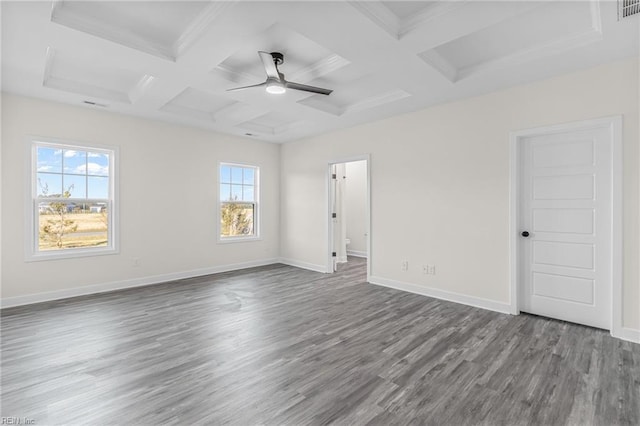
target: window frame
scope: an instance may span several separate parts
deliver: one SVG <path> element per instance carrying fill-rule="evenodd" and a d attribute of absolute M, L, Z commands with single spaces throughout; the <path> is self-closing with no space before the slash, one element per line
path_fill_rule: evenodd
<path fill-rule="evenodd" d="M 257 241 L 262 239 L 261 234 L 261 211 L 260 194 L 261 190 L 260 177 L 260 166 L 249 164 L 220 161 L 217 168 L 217 186 L 216 190 L 217 200 L 216 204 L 217 208 L 217 243 L 222 244 Z M 230 236 L 226 237 L 222 236 L 221 215 L 222 205 L 227 202 L 221 200 L 221 170 L 223 166 L 250 168 L 254 170 L 254 202 L 241 201 L 244 203 L 252 203 L 254 206 L 254 211 L 253 224 L 254 232 L 252 235 L 240 236 Z"/>
<path fill-rule="evenodd" d="M 26 155 L 25 203 L 25 261 L 29 262 L 110 255 L 119 253 L 119 198 L 118 181 L 119 152 L 118 147 L 86 142 L 80 142 L 35 136 L 27 136 Z M 65 149 L 103 153 L 109 155 L 109 191 L 107 200 L 108 204 L 108 245 L 100 247 L 68 248 L 70 249 L 39 251 L 39 210 L 37 206 L 42 200 L 38 199 L 37 180 L 37 147 L 46 147 L 58 149 Z M 97 199 L 81 198 L 88 201 L 103 201 L 103 199 Z M 69 198 L 70 202 L 80 199 Z"/>

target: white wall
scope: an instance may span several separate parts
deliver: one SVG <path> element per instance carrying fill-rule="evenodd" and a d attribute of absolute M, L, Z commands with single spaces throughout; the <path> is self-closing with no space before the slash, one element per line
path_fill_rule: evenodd
<path fill-rule="evenodd" d="M 624 114 L 624 326 L 640 330 L 639 237 L 639 170 L 638 61 L 628 60 L 433 108 L 285 145 L 280 147 L 191 128 L 10 95 L 2 95 L 1 187 L 2 191 L 2 300 L 65 290 L 88 291 L 113 282 L 135 282 L 209 271 L 224 267 L 274 261 L 278 256 L 306 267 L 327 268 L 327 165 L 330 160 L 371 153 L 372 276 L 504 304 L 509 302 L 508 263 L 509 158 L 508 133 L 515 130 L 613 115 Z M 25 138 L 28 134 L 81 142 L 120 146 L 120 255 L 24 263 L 24 220 Z M 260 165 L 262 182 L 262 241 L 234 244 L 216 244 L 215 202 L 218 160 Z M 175 231 L 166 225 L 187 211 L 189 215 Z M 436 264 L 437 275 L 421 274 L 422 263 Z M 399 226 L 398 213 L 413 221 L 415 226 Z M 409 260 L 409 271 L 400 272 L 400 260 Z M 151 214 L 147 206 L 165 204 Z M 405 209 L 397 209 L 407 199 L 413 203 Z M 141 258 L 141 266 L 133 267 L 132 259 Z M 165 197 L 178 200 L 174 203 L 164 202 Z"/>
<path fill-rule="evenodd" d="M 346 162 L 345 200 L 347 212 L 346 216 L 347 230 L 347 238 L 351 241 L 347 248 L 348 255 L 352 252 L 362 256 L 366 255 L 366 243 L 367 239 L 366 234 L 367 182 L 367 165 L 365 161 Z"/>
<path fill-rule="evenodd" d="M 624 326 L 640 330 L 640 289 L 638 271 L 639 218 L 638 81 L 638 60 L 634 59 L 615 63 L 424 110 L 284 145 L 281 152 L 281 212 L 282 216 L 281 255 L 309 265 L 322 265 L 326 256 L 326 197 L 325 180 L 327 163 L 332 159 L 371 153 L 372 252 L 371 257 L 372 276 L 390 282 L 408 283 L 415 287 L 455 293 L 497 306 L 507 306 L 510 300 L 509 287 L 509 131 L 620 114 L 624 114 Z M 420 266 L 425 263 L 436 265 L 436 275 L 423 275 Z M 401 259 L 409 260 L 409 271 L 400 272 Z"/>
<path fill-rule="evenodd" d="M 69 294 L 111 287 L 107 283 L 122 282 L 132 284 L 213 271 L 229 265 L 236 266 L 274 261 L 279 255 L 279 146 L 190 128 L 95 110 L 4 94 L 2 98 L 2 194 L 2 298 L 4 304 L 21 297 L 38 299 L 37 294 L 67 290 Z M 24 230 L 26 213 L 24 208 L 25 148 L 27 135 L 115 146 L 120 148 L 120 254 L 114 255 L 34 262 L 24 262 Z M 216 204 L 219 161 L 243 163 L 260 166 L 262 228 L 260 241 L 226 244 L 216 244 Z M 140 266 L 134 268 L 132 258 L 140 258 Z"/>

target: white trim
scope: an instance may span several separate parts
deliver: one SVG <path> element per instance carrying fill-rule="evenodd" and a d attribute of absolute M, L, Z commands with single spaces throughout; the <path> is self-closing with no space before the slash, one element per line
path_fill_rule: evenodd
<path fill-rule="evenodd" d="M 372 276 L 368 281 L 369 283 L 385 287 L 393 288 L 399 290 L 443 300 L 506 314 L 510 314 L 511 307 L 508 303 L 504 303 L 448 291 L 424 286 L 416 284 L 388 279 L 376 276 Z"/>
<path fill-rule="evenodd" d="M 262 241 L 263 239 L 262 237 L 256 236 L 234 236 L 232 237 L 219 237 L 217 244 L 230 244 L 247 242 Z"/>
<path fill-rule="evenodd" d="M 352 256 L 356 257 L 365 258 L 367 257 L 367 253 L 366 251 L 348 250 L 347 251 L 347 256 Z"/>
<path fill-rule="evenodd" d="M 148 74 L 144 74 L 139 80 L 133 88 L 127 93 L 129 99 L 131 103 L 137 102 L 146 92 L 156 80 L 155 77 Z"/>
<path fill-rule="evenodd" d="M 33 294 L 4 298 L 0 300 L 0 308 L 6 308 L 63 299 L 80 296 L 109 292 L 117 290 L 139 287 L 207 275 L 214 274 L 279 263 L 279 259 L 275 258 L 244 262 L 233 264 L 216 266 L 191 270 L 116 281 L 73 288 Z"/>
<path fill-rule="evenodd" d="M 340 115 L 347 113 L 351 113 L 367 109 L 370 109 L 378 106 L 383 105 L 403 99 L 411 96 L 410 94 L 401 89 L 396 89 L 369 97 L 350 104 L 345 107 Z"/>
<path fill-rule="evenodd" d="M 474 65 L 457 69 L 457 80 L 466 78 L 476 73 L 483 72 L 511 67 L 551 56 L 558 56 L 568 51 L 603 40 L 603 33 L 596 28 L 591 28 L 583 33 L 575 35 L 571 35 L 548 43 L 537 45 L 531 48 L 524 50 L 505 56 L 493 59 Z"/>
<path fill-rule="evenodd" d="M 278 258 L 279 263 L 290 266 L 322 273 L 327 273 L 326 267 L 323 265 L 314 264 L 294 259 L 284 258 Z"/>
<path fill-rule="evenodd" d="M 567 51 L 593 43 L 601 41 L 603 37 L 602 28 L 602 21 L 600 9 L 600 0 L 589 0 L 591 23 L 589 28 L 577 34 L 572 34 L 544 43 L 537 44 L 531 47 L 465 67 L 457 68 L 451 62 L 441 55 L 433 48 L 419 54 L 422 59 L 438 71 L 451 82 L 455 82 L 480 72 L 484 72 L 511 67 L 551 56 L 558 56 Z M 432 19 L 429 13 L 432 8 L 432 15 L 437 16 L 437 13 L 448 13 L 456 7 L 464 5 L 465 1 L 443 2 L 442 9 L 450 4 L 453 9 L 438 11 L 435 7 L 431 7 L 422 13 L 418 13 L 406 19 L 407 23 L 415 20 L 417 27 L 422 25 Z M 413 27 L 407 27 L 408 31 L 400 29 L 400 39 L 413 30 Z"/>
<path fill-rule="evenodd" d="M 612 336 L 616 338 L 634 343 L 640 343 L 640 330 L 625 327 L 621 327 L 615 334 L 612 331 Z"/>
<path fill-rule="evenodd" d="M 508 262 L 509 260 L 509 289 L 510 311 L 512 315 L 520 315 L 518 296 L 519 269 L 517 266 L 520 255 L 520 251 L 517 237 L 518 233 L 519 212 L 520 212 L 518 195 L 520 182 L 519 176 L 520 164 L 520 150 L 518 147 L 518 141 L 520 137 L 515 132 L 511 132 L 509 136 L 509 237 L 508 245 L 509 249 Z"/>
<path fill-rule="evenodd" d="M 339 69 L 350 64 L 349 61 L 336 54 L 333 53 L 306 67 L 286 75 L 292 81 L 309 81 Z"/>
<path fill-rule="evenodd" d="M 612 266 L 611 325 L 611 332 L 612 336 L 616 337 L 624 334 L 623 329 L 623 316 L 624 304 L 622 295 L 623 289 L 623 259 L 624 255 L 623 236 L 623 157 L 623 117 L 621 116 L 609 117 L 612 135 L 612 151 L 611 155 L 612 169 L 612 201 L 611 218 L 612 245 L 611 262 Z"/>
<path fill-rule="evenodd" d="M 518 238 L 519 204 L 518 195 L 520 165 L 520 154 L 519 141 L 523 138 L 535 135 L 545 135 L 583 129 L 609 127 L 612 134 L 612 199 L 611 205 L 612 211 L 611 274 L 612 290 L 611 305 L 611 336 L 621 338 L 625 335 L 634 335 L 633 331 L 629 332 L 622 327 L 623 321 L 623 303 L 622 296 L 623 274 L 623 184 L 622 180 L 623 172 L 622 140 L 623 116 L 615 116 L 516 131 L 510 133 L 510 137 L 509 218 L 509 265 L 510 287 L 510 313 L 519 314 L 519 274 L 518 267 L 519 251 L 517 242 Z"/>
<path fill-rule="evenodd" d="M 172 55 L 175 61 L 183 55 L 189 47 L 191 47 L 202 35 L 213 21 L 222 15 L 231 6 L 236 2 L 234 1 L 228 0 L 223 2 L 212 2 L 195 18 L 191 22 L 175 42 L 171 46 Z"/>
<path fill-rule="evenodd" d="M 459 70 L 445 58 L 435 49 L 430 49 L 418 55 L 421 59 L 434 68 L 441 74 L 450 81 L 454 83 L 458 80 L 458 76 Z"/>
<path fill-rule="evenodd" d="M 367 263 L 366 270 L 367 282 L 371 275 L 372 256 L 371 258 L 372 249 L 371 204 L 371 154 L 363 154 L 333 159 L 328 162 L 325 183 L 326 223 L 325 221 L 327 240 L 326 238 L 327 262 L 325 272 L 329 273 L 333 273 L 333 265 L 332 250 L 333 242 L 331 201 L 332 195 L 331 191 L 332 183 L 332 165 L 360 161 L 366 161 L 367 171 L 366 179 L 367 183 L 366 196 L 366 215 L 365 219 L 367 239 L 366 244 L 366 253 Z"/>
<path fill-rule="evenodd" d="M 376 25 L 385 31 L 395 39 L 399 39 L 400 23 L 400 19 L 379 1 L 348 1 L 348 3 Z"/>
<path fill-rule="evenodd" d="M 463 6 L 466 6 L 467 0 L 460 0 L 456 1 L 443 1 L 435 2 L 425 8 L 425 9 L 400 20 L 398 35 L 398 38 L 401 39 L 410 33 L 419 28 L 424 26 L 431 21 L 448 13 L 450 13 Z"/>
<path fill-rule="evenodd" d="M 27 135 L 25 145 L 25 170 L 26 174 L 24 191 L 25 195 L 24 211 L 27 216 L 24 231 L 24 258 L 26 262 L 64 259 L 119 254 L 119 147 L 115 146 L 31 135 Z M 109 155 L 109 192 L 108 196 L 109 208 L 108 223 L 109 245 L 105 247 L 84 248 L 44 251 L 38 251 L 39 237 L 36 227 L 36 211 L 37 191 L 36 182 L 34 178 L 37 172 L 36 146 L 47 146 L 59 149 L 76 149 L 86 151 L 102 152 Z M 69 201 L 92 200 L 85 198 L 68 198 Z M 64 170 L 60 173 L 64 174 Z"/>
<path fill-rule="evenodd" d="M 50 20 L 54 22 L 72 29 L 84 32 L 110 41 L 131 48 L 165 59 L 175 62 L 176 60 L 172 47 L 161 43 L 157 43 L 144 37 L 129 31 L 123 31 L 117 27 L 101 21 L 99 17 L 87 17 L 68 9 L 64 10 L 64 5 L 62 1 L 55 1 L 52 8 Z"/>

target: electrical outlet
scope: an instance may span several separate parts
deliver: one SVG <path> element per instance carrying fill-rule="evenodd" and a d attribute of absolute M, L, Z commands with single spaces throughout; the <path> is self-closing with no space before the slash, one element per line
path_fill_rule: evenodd
<path fill-rule="evenodd" d="M 422 267 L 423 274 L 428 275 L 435 275 L 435 265 L 425 264 L 423 264 Z"/>
<path fill-rule="evenodd" d="M 401 271 L 408 271 L 408 260 L 402 260 L 401 265 Z"/>

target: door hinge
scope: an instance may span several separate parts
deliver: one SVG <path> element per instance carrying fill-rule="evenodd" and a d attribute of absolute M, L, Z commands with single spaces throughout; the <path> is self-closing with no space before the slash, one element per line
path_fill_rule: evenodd
<path fill-rule="evenodd" d="M 336 213 L 332 213 L 332 218 L 337 218 L 337 214 Z"/>
<path fill-rule="evenodd" d="M 332 257 L 337 257 L 337 253 L 336 252 L 332 252 Z"/>
<path fill-rule="evenodd" d="M 332 179 L 337 179 L 337 175 L 336 174 L 332 174 Z"/>

